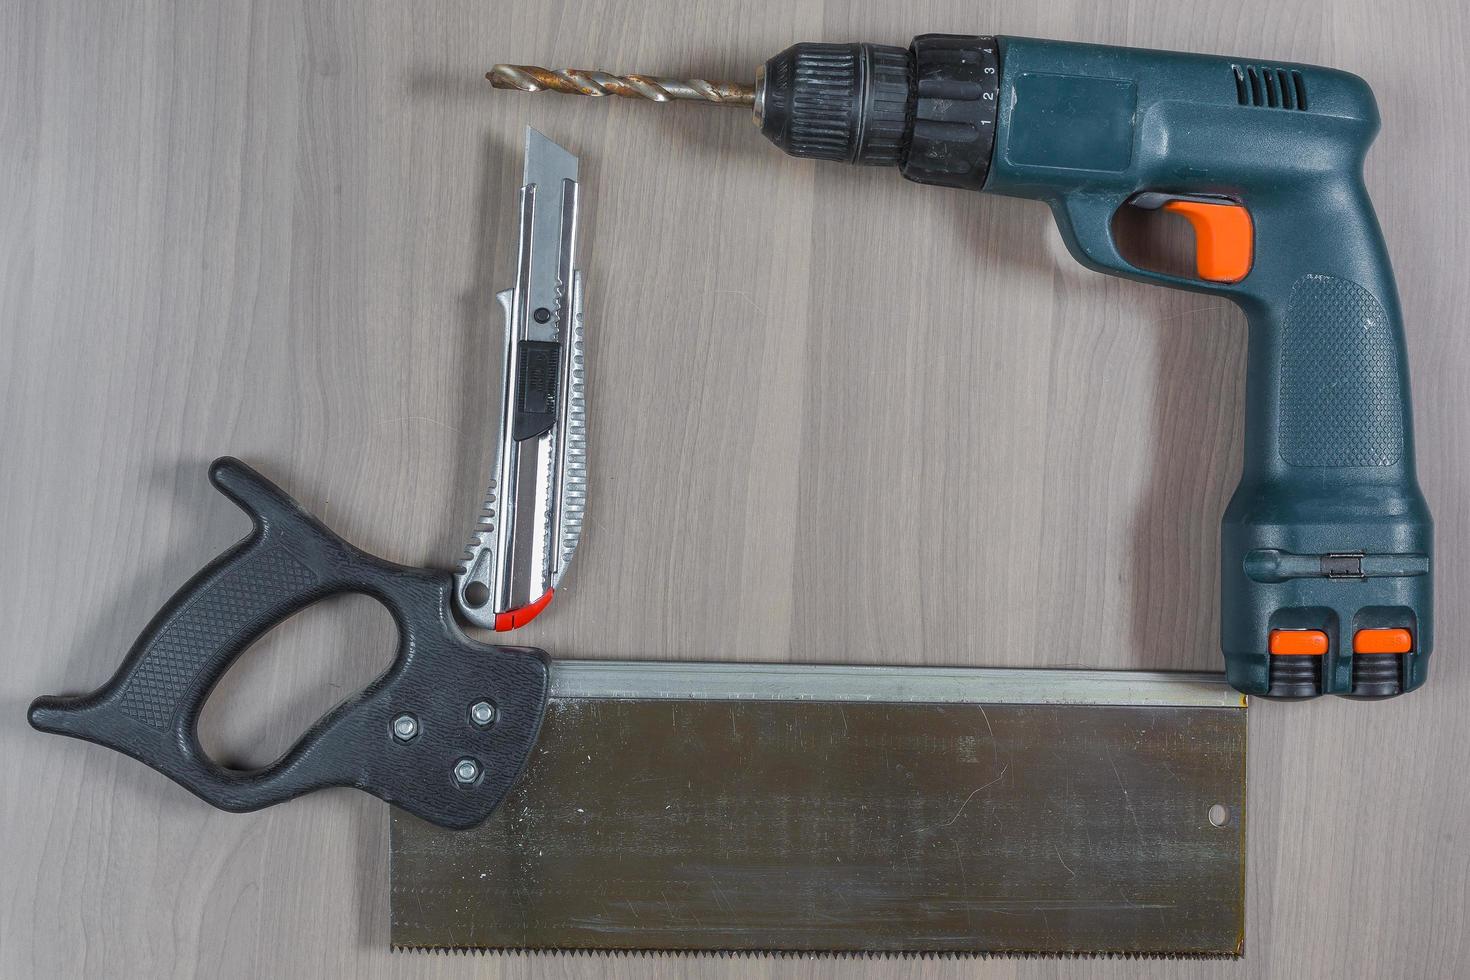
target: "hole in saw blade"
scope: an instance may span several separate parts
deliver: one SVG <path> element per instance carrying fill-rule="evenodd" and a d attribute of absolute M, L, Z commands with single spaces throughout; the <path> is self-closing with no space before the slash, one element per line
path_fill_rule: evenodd
<path fill-rule="evenodd" d="M 1230 812 L 1228 808 L 1218 803 L 1211 806 L 1207 813 L 1208 818 L 1211 824 L 1216 827 L 1222 827 L 1226 825 L 1230 818 Z"/>
<path fill-rule="evenodd" d="M 472 607 L 477 609 L 482 607 L 489 601 L 489 587 L 484 583 L 476 581 L 468 584 L 464 590 L 465 601 Z"/>
<path fill-rule="evenodd" d="M 242 654 L 217 685 L 202 710 L 198 727 L 201 745 L 212 760 L 227 769 L 252 769 L 270 764 L 286 752 L 314 722 L 345 699 L 355 695 L 392 665 L 399 635 L 389 612 L 377 601 L 361 594 L 326 599 L 309 606 L 273 628 Z"/>

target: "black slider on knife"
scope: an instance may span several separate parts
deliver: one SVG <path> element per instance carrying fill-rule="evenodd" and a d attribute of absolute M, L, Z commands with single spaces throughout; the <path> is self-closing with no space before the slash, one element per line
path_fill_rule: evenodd
<path fill-rule="evenodd" d="M 521 441 L 538 437 L 549 431 L 556 419 L 561 344 L 556 342 L 542 341 L 524 341 L 520 344 L 516 385 L 515 411 L 512 427 L 512 439 Z"/>

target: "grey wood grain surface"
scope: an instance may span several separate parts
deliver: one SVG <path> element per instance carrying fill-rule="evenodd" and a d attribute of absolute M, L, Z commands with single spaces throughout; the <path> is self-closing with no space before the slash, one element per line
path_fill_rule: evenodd
<path fill-rule="evenodd" d="M 1470 711 L 1463 646 L 1470 595 L 1470 337 L 1465 328 L 1470 168 L 1470 16 L 1461 0 L 1200 3 L 1139 0 L 839 2 L 315 2 L 129 3 L 17 0 L 0 7 L 0 517 L 7 536 L 0 565 L 0 976 L 562 976 L 1464 976 L 1470 973 Z M 492 93 L 480 76 L 497 59 L 735 78 L 795 39 L 905 41 L 918 31 L 984 31 L 1326 62 L 1367 76 L 1385 120 L 1367 175 L 1394 258 L 1408 327 L 1422 481 L 1438 522 L 1439 653 L 1425 690 L 1387 703 L 1255 704 L 1251 720 L 1248 936 L 1244 963 L 1087 961 L 844 961 L 410 957 L 387 953 L 387 808 L 340 790 L 253 815 L 219 814 L 132 760 L 27 729 L 22 714 L 34 694 L 89 689 L 106 678 L 153 611 L 190 573 L 244 532 L 246 521 L 205 483 L 206 461 L 226 451 L 256 464 L 353 541 L 401 562 L 448 564 L 461 545 L 487 460 L 494 394 L 485 379 L 499 324 L 491 293 L 510 281 L 511 211 L 523 125 L 532 123 L 582 156 L 586 181 L 592 492 L 589 529 L 563 596 L 523 639 L 564 656 L 1216 669 L 1218 518 L 1239 471 L 1245 324 L 1224 303 L 1092 275 L 1070 261 L 1043 206 L 910 185 L 893 174 L 791 161 L 765 146 L 742 113 Z M 314 608 L 272 633 L 226 680 L 204 726 L 219 759 L 261 764 L 389 660 L 393 639 L 388 616 L 361 598 Z"/>

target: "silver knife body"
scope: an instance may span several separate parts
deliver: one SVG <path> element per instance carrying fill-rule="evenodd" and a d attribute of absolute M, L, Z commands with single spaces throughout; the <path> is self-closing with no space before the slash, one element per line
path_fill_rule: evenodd
<path fill-rule="evenodd" d="M 581 272 L 575 268 L 579 189 L 577 157 L 529 127 L 525 146 L 525 175 L 519 198 L 519 233 L 515 287 L 497 293 L 505 321 L 502 368 L 501 413 L 496 452 L 483 503 L 456 575 L 456 597 L 463 616 L 475 625 L 502 631 L 526 624 L 546 606 L 570 563 L 578 542 L 586 500 L 586 415 Z"/>

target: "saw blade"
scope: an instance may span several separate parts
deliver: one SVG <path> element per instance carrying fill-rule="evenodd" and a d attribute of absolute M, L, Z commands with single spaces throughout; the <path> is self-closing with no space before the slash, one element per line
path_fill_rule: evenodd
<path fill-rule="evenodd" d="M 471 831 L 446 831 L 395 810 L 392 821 L 392 944 L 403 949 L 542 949 L 850 953 L 1240 955 L 1244 924 L 1246 702 L 1217 676 L 1124 672 L 557 661 L 541 738 L 521 781 L 486 823 Z"/>

